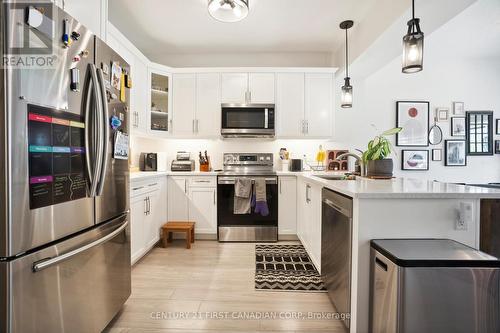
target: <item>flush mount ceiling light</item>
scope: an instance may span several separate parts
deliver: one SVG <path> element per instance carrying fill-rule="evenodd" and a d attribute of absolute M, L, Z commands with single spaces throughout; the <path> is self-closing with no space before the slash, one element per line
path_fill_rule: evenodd
<path fill-rule="evenodd" d="M 421 31 L 419 23 L 420 23 L 420 19 L 415 17 L 415 0 L 412 0 L 412 19 L 407 22 L 408 27 L 407 34 L 403 38 L 403 56 L 402 73 L 415 73 L 423 70 L 423 57 L 424 37 L 424 33 Z"/>
<path fill-rule="evenodd" d="M 222 22 L 237 22 L 244 19 L 248 15 L 249 11 L 249 6 L 248 4 L 249 0 L 208 0 L 208 10 L 211 16 L 215 19 Z"/>
<path fill-rule="evenodd" d="M 341 108 L 351 108 L 353 100 L 353 89 L 350 83 L 350 78 L 348 72 L 348 37 L 347 30 L 353 26 L 354 22 L 352 20 L 348 20 L 340 23 L 340 28 L 345 30 L 345 37 L 346 41 L 345 48 L 345 76 L 344 80 L 345 80 L 344 86 L 342 86 L 341 101 Z"/>

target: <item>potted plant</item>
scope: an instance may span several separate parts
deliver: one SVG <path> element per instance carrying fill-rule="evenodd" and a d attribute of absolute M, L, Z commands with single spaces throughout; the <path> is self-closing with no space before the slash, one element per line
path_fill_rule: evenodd
<path fill-rule="evenodd" d="M 378 135 L 368 143 L 368 149 L 362 153 L 362 161 L 365 166 L 366 177 L 375 177 L 390 178 L 393 174 L 393 160 L 387 156 L 391 155 L 392 145 L 387 137 L 399 133 L 402 129 L 402 127 L 397 127 L 385 131 L 379 135 Z"/>

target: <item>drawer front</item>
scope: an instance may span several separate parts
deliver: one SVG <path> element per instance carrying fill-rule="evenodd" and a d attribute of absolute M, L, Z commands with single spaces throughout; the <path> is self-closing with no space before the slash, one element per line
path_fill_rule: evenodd
<path fill-rule="evenodd" d="M 189 177 L 188 179 L 188 183 L 190 187 L 215 187 L 217 186 L 216 177 L 206 176 L 197 176 L 195 177 Z"/>
<path fill-rule="evenodd" d="M 131 191 L 130 193 L 131 197 L 135 197 L 147 193 L 154 191 L 159 190 L 160 186 L 160 182 L 161 180 L 157 178 L 150 178 L 152 179 L 133 181 L 131 183 Z"/>

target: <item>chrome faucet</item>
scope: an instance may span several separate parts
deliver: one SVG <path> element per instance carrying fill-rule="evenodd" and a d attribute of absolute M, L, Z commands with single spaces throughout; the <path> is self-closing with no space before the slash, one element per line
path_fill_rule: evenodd
<path fill-rule="evenodd" d="M 359 155 L 353 153 L 347 152 L 349 153 L 340 154 L 342 155 L 337 156 L 336 160 L 339 161 L 343 158 L 346 157 L 352 157 L 356 159 L 356 164 L 359 165 L 360 169 L 360 176 L 365 176 L 365 166 L 362 159 Z"/>

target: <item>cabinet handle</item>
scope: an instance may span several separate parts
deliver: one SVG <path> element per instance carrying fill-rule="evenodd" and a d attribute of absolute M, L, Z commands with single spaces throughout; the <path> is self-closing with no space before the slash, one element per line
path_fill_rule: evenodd
<path fill-rule="evenodd" d="M 152 214 L 151 213 L 151 203 L 149 195 L 148 197 L 148 215 Z"/>
<path fill-rule="evenodd" d="M 144 200 L 144 215 L 147 215 L 147 196 Z"/>
<path fill-rule="evenodd" d="M 148 184 L 149 188 L 150 187 L 158 185 L 158 183 L 154 183 L 152 184 Z"/>
<path fill-rule="evenodd" d="M 301 123 L 301 130 L 302 134 L 305 134 L 305 120 L 302 120 Z"/>
<path fill-rule="evenodd" d="M 306 187 L 306 203 L 310 203 L 311 201 L 310 197 L 309 196 L 311 186 L 307 184 Z"/>
<path fill-rule="evenodd" d="M 213 202 L 215 206 L 216 204 L 216 192 L 214 189 L 213 194 Z"/>
<path fill-rule="evenodd" d="M 193 118 L 192 123 L 192 132 L 195 133 L 195 121 Z"/>
<path fill-rule="evenodd" d="M 279 185 L 279 194 L 282 194 L 282 181 L 280 178 Z"/>
<path fill-rule="evenodd" d="M 134 191 L 139 190 L 144 188 L 144 186 L 139 186 L 141 187 L 136 187 L 132 189 Z"/>
<path fill-rule="evenodd" d="M 194 120 L 196 121 L 195 125 L 196 123 L 196 133 L 199 133 L 199 120 L 198 119 Z"/>
<path fill-rule="evenodd" d="M 306 121 L 306 134 L 310 133 L 309 132 L 309 124 L 307 119 Z"/>
<path fill-rule="evenodd" d="M 187 181 L 188 180 L 184 179 L 184 186 L 185 194 L 187 194 Z"/>
<path fill-rule="evenodd" d="M 136 123 L 136 127 L 140 126 L 139 125 L 139 116 L 137 110 L 135 113 Z"/>

